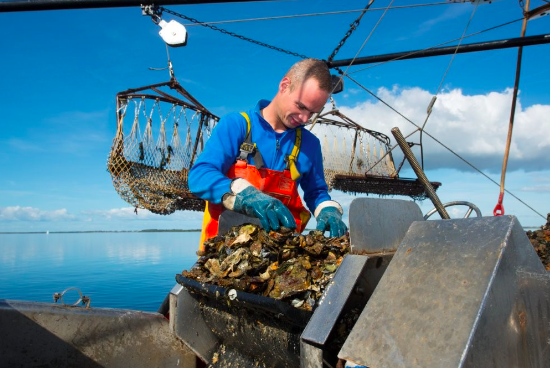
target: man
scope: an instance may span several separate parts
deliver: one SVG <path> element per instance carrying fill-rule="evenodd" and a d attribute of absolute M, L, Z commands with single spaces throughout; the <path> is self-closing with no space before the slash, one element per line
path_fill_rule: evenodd
<path fill-rule="evenodd" d="M 343 236 L 348 229 L 342 221 L 343 210 L 337 202 L 331 200 L 324 177 L 320 142 L 311 132 L 302 128 L 313 114 L 321 111 L 328 99 L 332 89 L 332 81 L 328 68 L 323 61 L 315 59 L 305 59 L 294 64 L 279 83 L 278 91 L 272 101 L 260 100 L 255 108 L 243 113 L 234 113 L 224 116 L 214 129 L 201 154 L 190 171 L 188 181 L 191 192 L 207 201 L 201 242 L 216 235 L 218 230 L 218 217 L 226 208 L 258 219 L 265 230 L 277 230 L 282 226 L 303 231 L 310 217 L 309 211 L 303 206 L 297 190 L 299 184 L 303 190 L 306 204 L 316 217 L 318 230 L 330 230 L 330 236 Z"/>

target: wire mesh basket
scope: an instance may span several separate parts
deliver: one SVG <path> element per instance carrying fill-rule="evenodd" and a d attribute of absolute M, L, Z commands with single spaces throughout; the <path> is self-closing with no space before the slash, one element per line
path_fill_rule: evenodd
<path fill-rule="evenodd" d="M 312 125 L 310 129 L 321 141 L 325 179 L 330 190 L 335 189 L 345 192 L 385 195 L 402 195 L 409 196 L 414 199 L 425 199 L 427 195 L 421 183 L 415 179 L 399 178 L 399 171 L 395 166 L 391 150 L 389 137 L 379 132 L 365 128 L 358 124 L 335 108 L 319 116 Z M 432 186 L 437 189 L 442 183 L 432 182 Z"/>
<path fill-rule="evenodd" d="M 166 215 L 178 210 L 189 210 L 200 211 L 204 210 L 204 201 L 194 196 L 189 190 L 187 182 L 188 172 L 195 160 L 202 151 L 205 143 L 219 118 L 210 112 L 183 88 L 174 77 L 168 82 L 123 91 L 117 94 L 117 130 L 109 156 L 107 166 L 115 188 L 122 198 L 136 208 L 146 209 L 154 213 Z M 133 110 L 133 119 L 132 124 L 124 124 L 125 119 Z M 173 96 L 173 91 L 177 92 L 180 96 Z"/>

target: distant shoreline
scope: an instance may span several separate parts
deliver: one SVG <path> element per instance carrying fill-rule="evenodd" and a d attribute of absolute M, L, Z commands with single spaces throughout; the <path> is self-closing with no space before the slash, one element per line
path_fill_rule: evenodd
<path fill-rule="evenodd" d="M 166 229 L 168 230 L 160 229 L 145 229 L 143 230 L 102 230 L 80 231 L 49 231 L 17 232 L 0 232 L 0 235 L 17 234 L 67 234 L 90 233 L 152 233 L 175 232 L 201 232 L 201 229 Z M 523 228 L 525 231 L 532 230 L 539 230 L 542 226 L 524 226 Z M 305 229 L 305 233 L 315 229 Z"/>
<path fill-rule="evenodd" d="M 40 231 L 18 232 L 0 232 L 0 235 L 5 234 L 62 234 L 85 233 L 128 233 L 161 232 L 201 232 L 201 229 L 191 229 L 187 230 L 181 229 L 170 229 L 166 230 L 162 229 L 146 229 L 142 230 L 106 230 L 76 231 Z"/>

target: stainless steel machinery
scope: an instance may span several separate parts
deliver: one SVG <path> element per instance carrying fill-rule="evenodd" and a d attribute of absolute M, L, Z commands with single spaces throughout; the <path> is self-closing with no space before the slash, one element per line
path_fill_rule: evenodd
<path fill-rule="evenodd" d="M 313 313 L 300 310 L 278 300 L 200 283 L 177 274 L 177 284 L 170 293 L 164 313 L 149 313 L 111 309 L 69 307 L 33 302 L 0 301 L 0 367 L 59 366 L 102 367 L 225 367 L 291 367 L 314 368 L 356 365 L 374 368 L 526 367 L 548 368 L 550 360 L 550 278 L 516 218 L 512 216 L 486 217 L 468 219 L 425 221 L 417 205 L 409 201 L 361 198 L 353 201 L 350 208 L 350 236 L 353 253 L 346 256 Z"/>
<path fill-rule="evenodd" d="M 195 282 L 179 275 L 170 297 L 170 327 L 202 360 L 216 367 L 332 367 L 345 362 L 371 367 L 547 367 L 550 359 L 550 278 L 516 218 L 512 216 L 488 217 L 468 219 L 424 221 L 417 204 L 407 201 L 361 198 L 353 202 L 350 209 L 350 232 L 353 254 L 346 257 L 315 311 L 309 314 L 272 299 Z"/>

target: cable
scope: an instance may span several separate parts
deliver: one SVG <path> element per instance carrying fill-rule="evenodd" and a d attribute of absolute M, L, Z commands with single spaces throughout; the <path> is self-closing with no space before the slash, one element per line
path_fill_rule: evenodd
<path fill-rule="evenodd" d="M 459 40 L 461 38 L 457 38 L 449 41 L 432 46 L 428 47 L 424 49 L 415 51 L 405 55 L 386 61 L 363 68 L 351 72 L 348 74 L 353 74 L 378 66 L 398 60 L 399 60 L 408 56 L 411 55 L 445 45 Z M 487 32 L 501 27 L 515 23 L 519 21 L 523 21 L 523 18 L 518 18 L 518 19 L 504 23 L 500 25 L 495 26 L 463 37 L 463 39 L 467 38 Z"/>
<path fill-rule="evenodd" d="M 211 29 L 222 33 L 245 41 L 253 43 L 257 45 L 294 56 L 304 59 L 308 58 L 307 56 L 290 51 L 255 40 L 226 30 L 221 28 L 203 23 L 194 18 L 189 17 L 184 15 L 170 10 L 163 7 L 159 7 L 160 10 L 181 18 L 188 20 L 192 22 Z"/>
<path fill-rule="evenodd" d="M 345 71 L 343 71 L 339 68 L 335 68 L 341 75 L 340 79 L 335 85 L 331 94 L 339 83 L 342 83 L 343 76 L 344 76 L 352 65 L 355 60 L 370 38 L 386 14 L 394 0 L 392 0 L 369 34 L 354 57 L 351 62 L 347 67 Z M 359 23 L 359 21 L 364 14 L 363 12 L 360 17 L 356 21 L 350 25 L 350 29 L 337 47 L 333 52 L 329 58 L 329 61 L 335 56 L 338 51 L 343 45 L 347 39 L 355 29 Z M 372 4 L 374 0 L 370 0 L 372 1 L 366 6 L 365 11 L 369 8 Z"/>
<path fill-rule="evenodd" d="M 372 35 L 382 20 L 385 16 L 389 8 L 394 1 L 395 0 L 392 0 L 390 4 L 386 9 L 386 10 L 379 19 L 363 43 L 358 51 L 355 55 L 351 62 L 348 66 L 344 72 L 340 68 L 336 68 L 341 75 L 340 82 L 348 70 L 353 64 L 353 63 L 358 56 L 361 51 L 369 40 Z M 342 43 L 338 46 L 340 47 L 344 44 Z M 335 55 L 334 51 L 331 56 Z"/>
<path fill-rule="evenodd" d="M 267 17 L 253 18 L 219 21 L 206 22 L 195 24 L 185 24 L 186 27 L 189 26 L 205 25 L 236 23 L 257 21 L 272 20 L 276 20 L 294 18 L 309 17 L 327 15 L 334 15 L 352 13 L 363 12 L 365 9 L 354 9 L 356 10 L 335 11 L 292 15 L 280 16 Z M 439 3 L 417 4 L 399 6 L 391 7 L 390 6 L 389 10 L 395 10 L 409 8 L 422 7 L 442 5 L 459 4 L 459 3 L 437 2 Z M 367 11 L 380 11 L 388 8 L 372 8 Z"/>
<path fill-rule="evenodd" d="M 465 34 L 476 12 L 479 3 L 476 3 L 475 7 L 465 28 L 453 55 L 445 72 L 441 80 L 435 95 L 439 94 L 440 91 L 442 87 L 444 81 L 456 56 L 458 50 L 462 42 L 465 37 Z M 423 128 L 425 124 L 426 123 L 424 123 Z"/>
<path fill-rule="evenodd" d="M 403 56 L 381 63 L 357 70 L 348 74 L 347 71 L 363 48 L 386 13 L 389 9 L 408 8 L 423 6 L 442 5 L 446 3 L 420 4 L 396 7 L 391 7 L 392 1 L 389 6 L 385 8 L 385 11 L 349 65 L 345 72 L 338 69 L 343 78 L 344 75 L 406 120 L 415 126 L 418 130 L 423 131 L 431 138 L 482 175 L 497 185 L 500 185 L 468 161 L 463 158 L 423 129 L 399 112 L 354 79 L 348 75 L 406 57 Z M 194 23 L 249 42 L 278 51 L 305 59 L 307 56 L 296 53 L 258 41 L 249 38 L 211 25 L 209 24 L 222 23 L 221 22 L 204 23 L 195 19 L 162 7 L 160 7 L 161 10 L 190 21 Z M 408 54 L 411 55 L 421 51 L 427 50 L 459 40 L 461 43 L 463 39 L 489 31 L 506 25 L 511 24 L 523 19 L 523 18 L 516 20 L 497 26 L 466 36 L 462 35 L 461 39 L 456 39 Z M 316 14 L 262 18 L 233 21 L 224 21 L 223 23 L 251 21 L 260 20 L 290 18 L 305 16 L 323 15 L 321 12 Z M 355 29 L 352 23 L 352 28 L 337 47 L 331 56 L 333 58 L 340 48 Z M 508 190 L 504 190 L 508 193 L 540 216 L 545 219 L 543 216 Z M 360 16 L 356 21 L 357 25 L 362 16 L 364 15 L 374 0 L 371 0 Z M 450 67 L 450 63 L 438 88 L 438 92 L 447 73 Z M 370 170 L 382 160 L 380 159 L 374 166 L 369 169 Z M 414 134 L 416 130 L 406 136 Z M 375 11 L 381 9 L 371 9 Z M 392 147 L 390 152 L 396 147 Z"/>
<path fill-rule="evenodd" d="M 500 186 L 499 184 L 467 160 L 462 157 L 440 141 L 426 131 L 424 131 L 426 135 L 433 139 L 437 143 L 439 144 L 465 163 L 476 171 L 495 184 L 495 185 Z M 381 102 L 413 125 L 418 128 L 418 129 L 410 133 L 406 138 L 410 136 L 420 129 L 418 125 L 408 118 L 406 117 L 371 91 L 358 82 L 354 79 L 348 75 L 345 76 L 355 83 L 361 88 L 363 89 Z M 505 189 L 505 193 L 506 192 L 516 199 L 521 203 L 546 220 L 546 217 L 545 217 L 537 211 L 507 189 Z M 369 170 L 378 164 L 382 159 L 382 158 L 374 165 Z M 397 146 L 395 146 L 389 151 L 391 151 Z"/>
<path fill-rule="evenodd" d="M 353 20 L 355 21 L 350 24 L 350 27 L 342 39 L 339 43 L 335 48 L 329 57 L 328 56 L 327 62 L 331 62 L 339 51 L 340 49 L 351 35 L 357 28 L 359 25 L 360 21 L 374 1 L 375 0 L 370 0 L 368 4 L 365 7 L 362 12 L 357 19 Z"/>
<path fill-rule="evenodd" d="M 419 141 L 420 146 L 421 162 L 422 169 L 424 168 L 423 141 L 423 131 L 431 115 L 432 109 L 436 101 L 438 95 L 443 85 L 445 79 L 456 56 L 458 50 L 463 40 L 467 30 L 476 12 L 478 7 L 478 3 L 476 3 L 475 7 L 470 17 L 459 41 L 456 47 L 452 57 L 443 76 L 437 89 L 435 94 L 432 99 L 427 110 L 427 115 L 423 124 L 420 130 Z"/>

